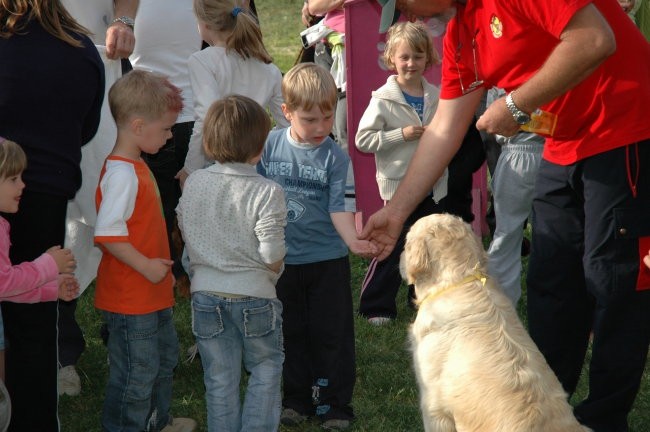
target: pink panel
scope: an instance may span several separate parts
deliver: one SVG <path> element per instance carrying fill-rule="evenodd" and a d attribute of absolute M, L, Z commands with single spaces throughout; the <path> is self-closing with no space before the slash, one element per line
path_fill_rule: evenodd
<path fill-rule="evenodd" d="M 347 80 L 348 134 L 350 153 L 354 169 L 357 208 L 365 222 L 369 216 L 383 206 L 376 183 L 374 155 L 360 152 L 356 148 L 354 140 L 359 122 L 371 97 L 371 92 L 385 83 L 390 71 L 386 70 L 381 60 L 386 36 L 378 32 L 381 10 L 377 0 L 349 0 L 345 2 L 346 12 L 346 56 Z M 434 46 L 441 52 L 444 24 L 432 19 L 427 22 L 434 36 Z M 481 197 L 485 195 L 486 187 L 485 170 L 477 172 L 474 176 L 476 195 Z M 432 84 L 440 85 L 440 66 L 434 66 L 425 75 Z M 483 215 L 485 211 L 484 199 L 480 198 L 473 208 L 475 214 Z M 479 221 L 484 221 L 484 216 L 478 216 L 474 228 L 477 233 L 484 232 Z"/>

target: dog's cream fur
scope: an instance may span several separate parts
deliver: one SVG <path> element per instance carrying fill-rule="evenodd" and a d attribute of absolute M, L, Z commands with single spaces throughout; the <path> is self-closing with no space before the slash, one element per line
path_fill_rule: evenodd
<path fill-rule="evenodd" d="M 561 385 L 521 323 L 510 301 L 500 290 L 492 279 L 482 277 L 486 272 L 486 255 L 480 242 L 467 224 L 457 217 L 449 215 L 432 215 L 419 220 L 409 231 L 400 265 L 402 276 L 410 283 L 414 284 L 419 304 L 419 310 L 410 334 L 425 431 L 450 432 L 583 432 L 590 430 L 577 422 Z"/>

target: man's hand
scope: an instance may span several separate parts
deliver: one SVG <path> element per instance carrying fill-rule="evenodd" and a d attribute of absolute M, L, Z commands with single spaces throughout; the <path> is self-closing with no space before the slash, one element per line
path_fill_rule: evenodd
<path fill-rule="evenodd" d="M 368 240 L 375 245 L 378 259 L 381 260 L 385 259 L 393 250 L 403 227 L 403 222 L 392 216 L 388 207 L 384 207 L 372 215 L 367 222 L 359 236 L 360 239 Z"/>
<path fill-rule="evenodd" d="M 108 27 L 106 34 L 106 54 L 109 59 L 113 59 L 128 58 L 133 51 L 135 43 L 135 38 L 132 28 L 121 22 L 115 22 Z"/>
<path fill-rule="evenodd" d="M 478 120 L 476 124 L 477 129 L 485 131 L 490 134 L 496 134 L 508 137 L 515 135 L 519 130 L 520 127 L 505 104 L 505 96 L 493 102 Z"/>

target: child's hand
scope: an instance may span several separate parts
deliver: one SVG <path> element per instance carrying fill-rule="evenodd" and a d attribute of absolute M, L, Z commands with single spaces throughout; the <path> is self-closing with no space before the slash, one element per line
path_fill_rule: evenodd
<path fill-rule="evenodd" d="M 422 135 L 426 128 L 425 126 L 420 126 L 413 125 L 402 128 L 402 134 L 405 141 L 418 140 Z"/>
<path fill-rule="evenodd" d="M 148 260 L 146 267 L 144 269 L 143 274 L 147 280 L 155 284 L 163 280 L 172 267 L 173 261 L 171 260 L 160 258 L 153 258 Z"/>
<path fill-rule="evenodd" d="M 58 298 L 65 301 L 70 301 L 78 297 L 79 293 L 79 285 L 77 279 L 71 274 L 60 274 L 58 278 Z"/>
<path fill-rule="evenodd" d="M 356 240 L 351 242 L 349 246 L 350 250 L 355 254 L 361 257 L 366 258 L 370 258 L 376 256 L 379 252 L 378 248 L 372 242 L 365 240 Z"/>
<path fill-rule="evenodd" d="M 648 252 L 648 255 L 645 256 L 643 260 L 646 266 L 650 269 L 650 249 Z"/>
<path fill-rule="evenodd" d="M 57 265 L 59 273 L 73 273 L 76 267 L 76 262 L 73 254 L 70 249 L 63 249 L 59 246 L 53 246 L 46 251 L 46 253 L 50 254 L 54 259 Z"/>

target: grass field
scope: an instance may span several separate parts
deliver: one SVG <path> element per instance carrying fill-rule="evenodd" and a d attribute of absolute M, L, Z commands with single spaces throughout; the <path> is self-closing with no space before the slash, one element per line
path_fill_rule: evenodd
<path fill-rule="evenodd" d="M 415 314 L 406 307 L 406 289 L 401 289 L 398 300 L 399 318 L 385 327 L 372 327 L 364 320 L 356 318 L 357 379 L 353 402 L 357 418 L 350 430 L 357 432 L 415 432 L 422 431 L 417 392 L 406 342 L 407 329 Z M 107 352 L 99 337 L 100 317 L 92 305 L 92 288 L 80 300 L 78 319 L 84 330 L 88 346 L 77 368 L 82 378 L 82 394 L 77 397 L 62 396 L 60 406 L 61 423 L 63 432 L 92 432 L 100 430 L 101 407 L 107 375 Z M 284 73 L 292 66 L 299 52 L 300 10 L 303 2 L 299 0 L 262 0 L 257 6 L 267 47 Z M 200 360 L 189 363 L 181 361 L 175 374 L 173 415 L 192 417 L 199 421 L 200 431 L 205 431 L 206 413 L 202 372 Z M 650 432 L 650 388 L 647 376 L 630 418 L 634 432 Z M 180 298 L 175 309 L 175 320 L 182 353 L 194 342 L 190 329 L 190 309 L 188 300 Z M 368 262 L 353 257 L 353 293 L 356 310 L 360 284 Z M 300 432 L 321 430 L 316 422 L 296 428 L 281 428 L 281 431 L 295 431 Z M 580 400 L 587 395 L 584 381 L 573 400 Z"/>

